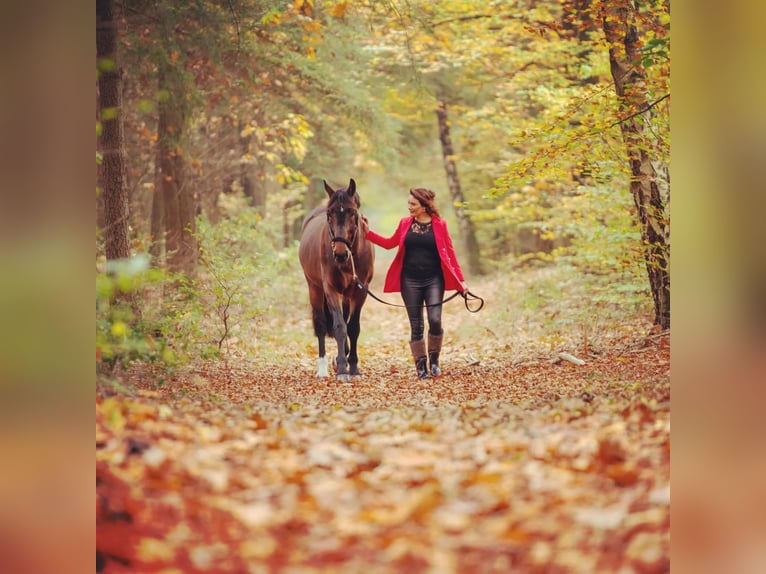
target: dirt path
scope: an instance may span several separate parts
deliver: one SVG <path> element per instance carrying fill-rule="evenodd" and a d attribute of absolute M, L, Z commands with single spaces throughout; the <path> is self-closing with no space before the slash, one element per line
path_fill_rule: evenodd
<path fill-rule="evenodd" d="M 460 573 L 505 572 L 669 572 L 669 477 L 670 421 L 669 350 L 667 337 L 657 337 L 627 348 L 590 354 L 583 366 L 515 353 L 491 334 L 477 342 L 484 325 L 457 304 L 445 310 L 445 377 L 418 382 L 406 351 L 404 310 L 367 306 L 361 354 L 364 376 L 350 385 L 313 379 L 313 342 L 310 334 L 284 353 L 295 358 L 289 370 L 280 362 L 251 362 L 243 358 L 182 368 L 170 376 L 147 368 L 134 370 L 119 393 L 101 386 L 96 406 L 97 490 L 97 547 L 101 570 L 107 572 Z M 482 284 L 480 294 L 495 298 L 490 284 Z"/>

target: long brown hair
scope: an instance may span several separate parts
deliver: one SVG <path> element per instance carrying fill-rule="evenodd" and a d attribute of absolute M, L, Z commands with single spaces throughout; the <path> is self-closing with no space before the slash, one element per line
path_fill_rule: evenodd
<path fill-rule="evenodd" d="M 429 189 L 425 188 L 412 188 L 409 192 L 425 209 L 428 214 L 432 216 L 440 217 L 440 214 L 434 202 L 435 198 L 435 193 Z"/>

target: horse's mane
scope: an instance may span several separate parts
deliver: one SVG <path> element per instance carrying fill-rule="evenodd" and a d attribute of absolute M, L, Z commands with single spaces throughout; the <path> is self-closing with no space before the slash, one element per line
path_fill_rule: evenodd
<path fill-rule="evenodd" d="M 303 221 L 302 226 L 303 231 L 310 220 L 314 219 L 318 215 L 326 211 L 326 206 L 319 206 L 311 211 L 310 213 L 306 215 Z"/>

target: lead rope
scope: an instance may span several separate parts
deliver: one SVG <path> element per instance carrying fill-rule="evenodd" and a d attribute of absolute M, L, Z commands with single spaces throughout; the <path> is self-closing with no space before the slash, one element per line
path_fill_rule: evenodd
<path fill-rule="evenodd" d="M 430 305 L 425 305 L 425 307 L 433 307 L 442 305 L 460 295 L 464 298 L 464 303 L 467 310 L 472 313 L 478 313 L 484 307 L 485 300 L 467 290 L 463 292 L 457 291 L 439 303 Z M 380 298 L 370 291 L 369 286 L 365 285 L 359 279 L 356 272 L 353 251 L 349 248 L 349 255 L 352 269 L 353 279 L 358 288 L 365 290 L 372 298 L 384 304 L 395 307 L 407 308 L 407 305 L 401 305 L 390 303 Z M 479 306 L 475 309 L 469 308 L 469 297 L 473 300 L 479 300 Z"/>

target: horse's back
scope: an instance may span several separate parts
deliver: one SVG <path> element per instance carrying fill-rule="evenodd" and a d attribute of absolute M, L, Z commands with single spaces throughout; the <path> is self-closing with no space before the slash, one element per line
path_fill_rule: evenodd
<path fill-rule="evenodd" d="M 326 223 L 324 219 L 317 216 L 326 210 L 323 206 L 314 210 L 305 217 L 302 226 L 302 231 L 299 246 L 299 260 L 307 278 L 317 278 L 321 276 L 321 250 L 323 246 L 321 239 L 322 232 Z"/>

